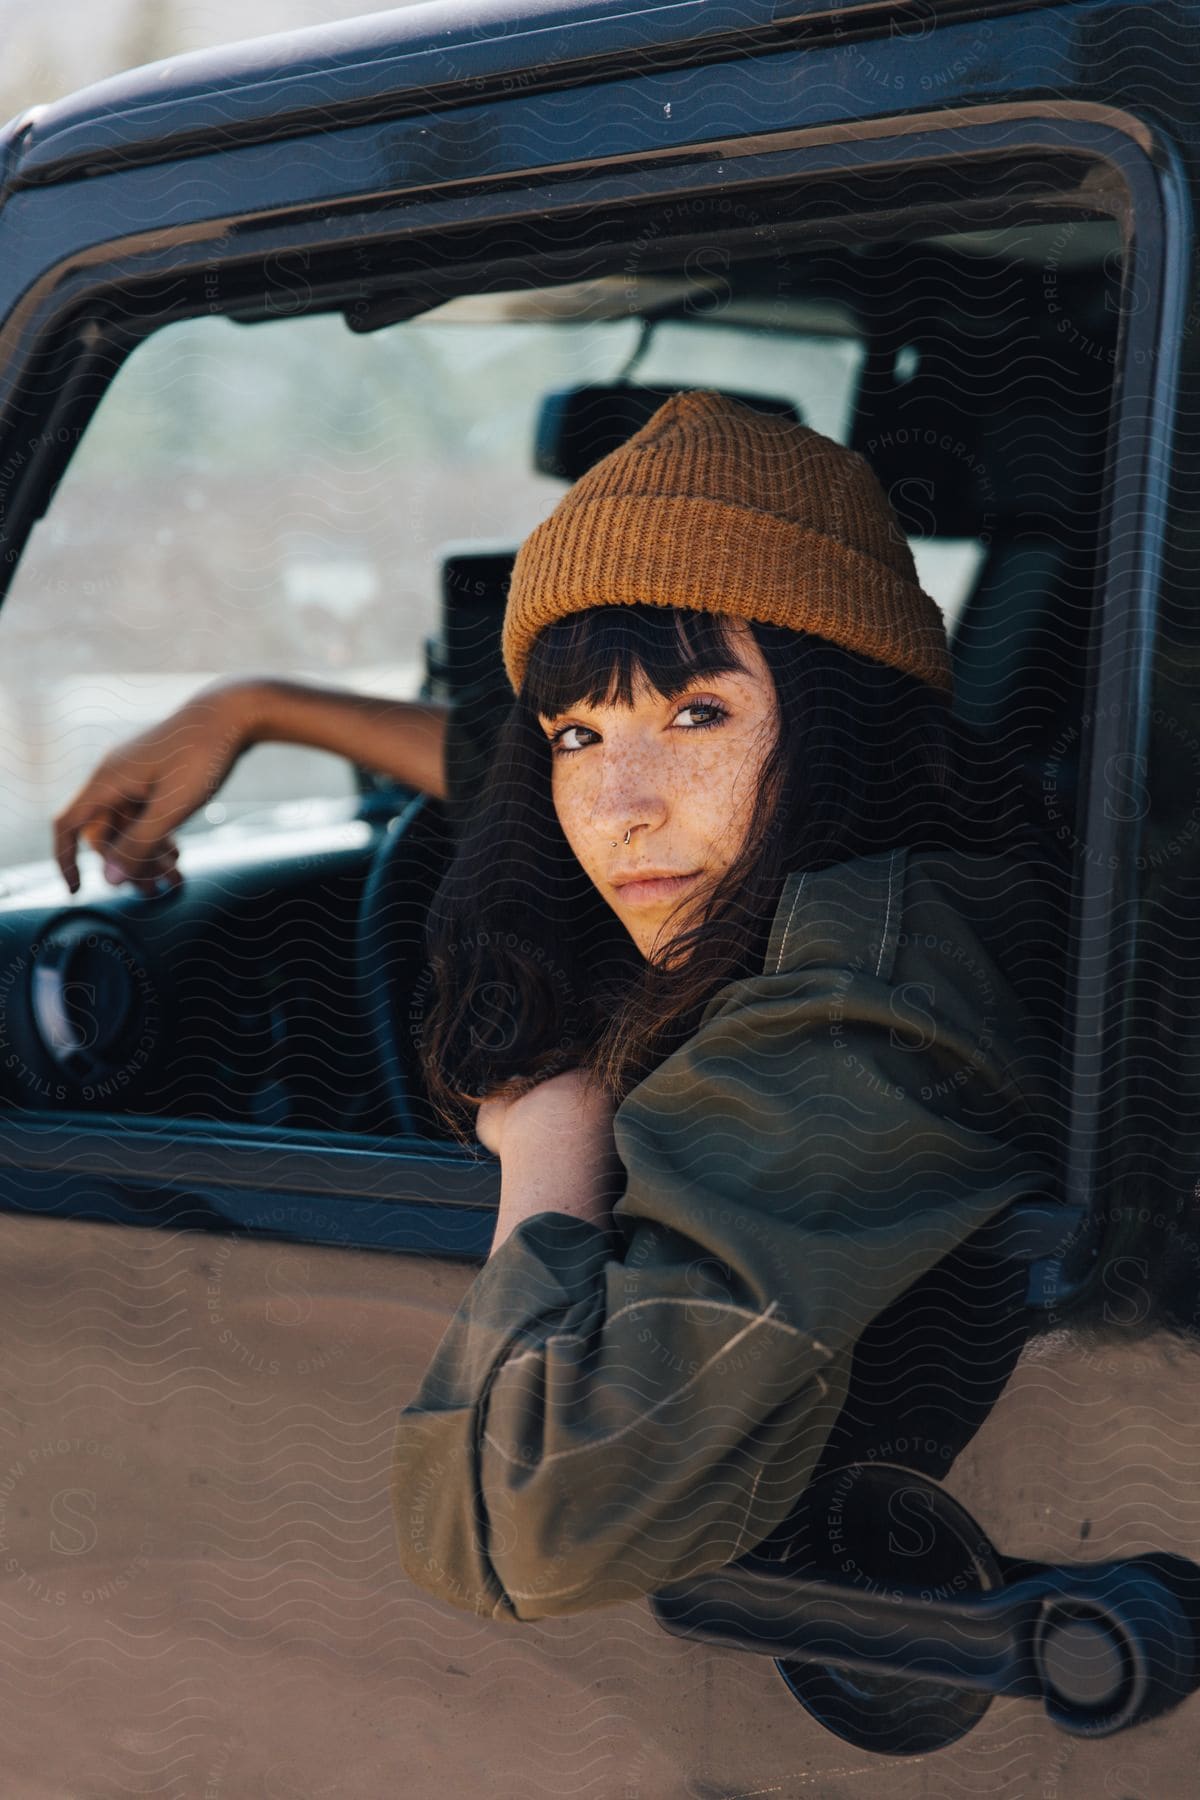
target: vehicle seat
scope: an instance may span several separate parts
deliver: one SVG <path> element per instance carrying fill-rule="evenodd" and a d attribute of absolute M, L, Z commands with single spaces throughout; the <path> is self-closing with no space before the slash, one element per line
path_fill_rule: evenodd
<path fill-rule="evenodd" d="M 1031 777 L 1051 774 L 1054 804 L 1070 830 L 1077 829 L 1079 760 L 1088 682 L 1111 375 L 1094 357 L 1076 367 L 1027 317 L 998 322 L 993 332 L 954 326 L 942 317 L 925 329 L 905 330 L 902 345 L 917 354 L 915 371 L 901 369 L 897 340 L 879 341 L 868 355 L 850 444 L 870 460 L 908 535 L 976 539 L 988 548 L 951 640 L 956 714 L 995 745 L 1013 749 Z"/>

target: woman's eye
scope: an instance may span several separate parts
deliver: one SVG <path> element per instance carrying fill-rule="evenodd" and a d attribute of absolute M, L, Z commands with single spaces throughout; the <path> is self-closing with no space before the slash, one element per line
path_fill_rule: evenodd
<path fill-rule="evenodd" d="M 688 712 L 701 712 L 713 715 L 685 728 L 692 731 L 709 729 L 723 722 L 728 715 L 726 708 L 719 701 L 695 700 L 688 703 L 681 711 Z"/>
<path fill-rule="evenodd" d="M 575 744 L 567 745 L 562 741 L 568 733 L 578 731 L 586 732 L 587 728 L 574 725 L 569 725 L 560 728 L 549 737 L 552 753 L 558 755 L 568 755 L 576 753 L 585 746 Z"/>
<path fill-rule="evenodd" d="M 714 728 L 722 724 L 728 716 L 728 709 L 720 701 L 707 699 L 695 699 L 684 704 L 675 715 L 675 725 L 684 714 L 704 713 L 710 716 L 682 726 L 683 730 L 690 733 Z M 564 741 L 568 733 L 581 732 L 586 736 L 595 738 L 597 734 L 580 725 L 565 725 L 548 737 L 553 754 L 563 756 L 575 754 L 589 746 L 585 744 L 569 744 Z"/>

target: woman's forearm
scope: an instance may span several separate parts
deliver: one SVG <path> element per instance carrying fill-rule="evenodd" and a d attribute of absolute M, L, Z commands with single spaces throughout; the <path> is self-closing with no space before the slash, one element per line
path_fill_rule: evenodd
<path fill-rule="evenodd" d="M 530 1091 L 515 1107 L 501 1131 L 501 1200 L 489 1258 L 523 1220 L 545 1211 L 565 1212 L 609 1229 L 613 1208 L 625 1189 L 626 1173 L 615 1148 L 610 1108 L 594 1097 L 580 1102 L 577 1084 L 560 1076 Z"/>
<path fill-rule="evenodd" d="M 524 1177 L 514 1170 L 502 1169 L 501 1194 L 496 1226 L 489 1252 L 489 1260 L 522 1221 L 545 1211 L 561 1212 L 585 1219 L 605 1229 L 610 1229 L 612 1210 L 624 1189 L 624 1171 L 619 1162 L 607 1171 L 593 1170 L 582 1172 L 575 1180 L 548 1171 L 531 1171 Z"/>
<path fill-rule="evenodd" d="M 446 799 L 445 742 L 449 702 L 437 700 L 399 700 L 317 687 L 281 677 L 249 678 L 236 684 L 238 705 L 243 708 L 245 746 L 263 742 L 294 743 L 329 751 L 441 799 Z"/>

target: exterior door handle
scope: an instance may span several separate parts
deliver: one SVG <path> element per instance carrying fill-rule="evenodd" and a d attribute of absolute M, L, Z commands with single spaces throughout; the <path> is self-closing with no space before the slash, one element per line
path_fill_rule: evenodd
<path fill-rule="evenodd" d="M 815 1572 L 811 1547 L 774 1560 L 752 1554 L 715 1571 L 664 1588 L 648 1597 L 653 1616 L 672 1635 L 772 1657 L 793 1694 L 823 1724 L 858 1747 L 888 1754 L 925 1753 L 954 1741 L 975 1725 L 995 1696 L 1039 1700 L 1053 1725 L 1070 1734 L 1099 1738 L 1127 1729 L 1174 1707 L 1200 1684 L 1200 1568 L 1180 1556 L 1149 1555 L 1095 1564 L 1002 1563 L 967 1513 L 932 1481 L 894 1465 L 861 1465 L 858 1490 L 876 1519 L 875 1539 L 886 1545 L 897 1496 L 938 1524 L 940 1540 L 934 1563 L 946 1568 L 946 1543 L 957 1545 L 959 1567 L 973 1570 L 972 1592 L 935 1590 L 916 1567 L 904 1582 L 832 1578 Z M 855 1470 L 852 1466 L 821 1477 L 808 1492 L 811 1519 L 821 1508 Z"/>

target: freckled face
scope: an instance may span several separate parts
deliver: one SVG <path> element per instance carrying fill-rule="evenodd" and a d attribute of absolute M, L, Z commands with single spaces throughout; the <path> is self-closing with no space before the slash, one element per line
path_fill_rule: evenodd
<path fill-rule="evenodd" d="M 579 863 L 648 960 L 691 920 L 694 904 L 712 888 L 740 851 L 752 822 L 762 768 L 779 728 L 774 680 L 748 625 L 739 619 L 731 624 L 730 637 L 747 670 L 699 677 L 674 699 L 667 701 L 639 676 L 631 709 L 619 705 L 579 706 L 540 723 L 552 745 L 552 798 L 561 828 Z M 625 877 L 644 871 L 649 876 L 686 877 L 622 885 Z"/>

